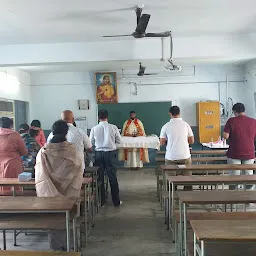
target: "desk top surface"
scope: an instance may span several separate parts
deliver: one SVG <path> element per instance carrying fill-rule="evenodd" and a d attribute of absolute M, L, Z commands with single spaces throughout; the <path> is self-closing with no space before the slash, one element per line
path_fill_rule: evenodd
<path fill-rule="evenodd" d="M 242 220 L 244 221 L 238 220 L 191 220 L 191 224 L 194 231 L 198 240 L 211 241 L 230 241 L 245 242 L 256 241 L 256 220 Z"/>
<path fill-rule="evenodd" d="M 28 181 L 20 182 L 19 183 L 18 178 L 0 178 L 0 187 L 2 184 L 2 186 L 6 185 L 10 186 L 15 185 L 19 186 L 18 185 L 22 186 L 29 185 L 35 185 L 35 179 L 32 179 Z M 83 185 L 86 185 L 91 183 L 92 182 L 92 178 L 90 177 L 87 177 L 83 178 Z"/>
<path fill-rule="evenodd" d="M 197 171 L 217 170 L 221 170 L 219 171 L 226 170 L 256 170 L 256 164 L 240 164 L 242 165 L 236 164 L 202 164 L 198 165 L 191 165 L 183 167 L 184 166 L 172 165 L 161 165 L 161 169 L 164 171 L 194 171 L 199 170 Z"/>
<path fill-rule="evenodd" d="M 217 190 L 213 191 L 177 191 L 176 193 L 180 201 L 184 203 L 193 204 L 211 204 L 218 203 L 222 204 L 229 203 L 227 204 L 244 203 L 256 203 L 256 191 L 233 191 L 224 190 L 215 191 Z"/>
<path fill-rule="evenodd" d="M 32 179 L 28 181 L 20 182 L 19 183 L 18 178 L 0 178 L 0 185 L 23 185 L 21 186 L 26 185 L 35 185 L 35 181 L 36 180 Z"/>
<path fill-rule="evenodd" d="M 4 250 L 0 250 L 0 256 L 36 256 L 34 255 L 41 256 L 80 256 L 81 254 L 82 253 L 74 252 L 49 252 L 31 251 L 16 251 Z"/>
<path fill-rule="evenodd" d="M 0 212 L 3 211 L 24 212 L 28 211 L 39 212 L 45 212 L 50 211 L 54 212 L 63 211 L 71 211 L 73 208 L 77 200 L 77 198 L 73 197 L 11 197 L 1 196 L 0 199 Z"/>
<path fill-rule="evenodd" d="M 225 150 L 192 150 L 191 153 L 191 155 L 225 155 L 227 151 Z M 160 155 L 165 155 L 166 151 L 158 151 L 157 154 Z"/>
<path fill-rule="evenodd" d="M 227 161 L 227 157 L 223 156 L 223 157 L 216 156 L 218 157 L 203 157 L 191 158 L 192 162 L 212 162 L 223 161 Z M 165 160 L 165 158 L 161 157 L 157 157 L 155 158 L 156 162 L 164 162 Z"/>
<path fill-rule="evenodd" d="M 234 182 L 239 183 L 256 183 L 256 175 L 224 175 L 220 175 L 214 176 L 216 175 L 202 176 L 175 176 L 167 175 L 167 180 L 170 182 L 184 184 L 190 184 L 188 183 L 194 184 L 198 184 L 200 183 L 204 184 L 219 183 L 230 183 Z"/>

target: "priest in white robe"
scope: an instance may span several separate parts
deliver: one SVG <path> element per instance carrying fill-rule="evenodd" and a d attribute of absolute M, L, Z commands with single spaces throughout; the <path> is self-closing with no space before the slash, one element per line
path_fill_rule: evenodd
<path fill-rule="evenodd" d="M 119 149 L 119 159 L 120 161 L 124 161 L 124 166 L 128 168 L 141 168 L 143 167 L 143 163 L 149 163 L 148 149 L 140 148 L 134 148 L 132 149 Z M 124 123 L 122 131 L 122 136 L 138 137 L 139 136 L 146 136 L 145 130 L 142 122 L 137 118 L 136 119 L 136 115 L 135 111 L 131 111 L 130 114 L 130 119 L 129 119 Z"/>

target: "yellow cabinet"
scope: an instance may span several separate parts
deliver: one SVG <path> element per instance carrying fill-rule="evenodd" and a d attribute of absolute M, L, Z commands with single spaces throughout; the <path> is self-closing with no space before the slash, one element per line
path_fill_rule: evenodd
<path fill-rule="evenodd" d="M 217 141 L 220 135 L 220 103 L 217 101 L 210 101 L 208 102 L 198 102 L 197 105 L 197 120 L 198 132 L 199 142 L 201 143 L 205 143 L 213 141 Z"/>

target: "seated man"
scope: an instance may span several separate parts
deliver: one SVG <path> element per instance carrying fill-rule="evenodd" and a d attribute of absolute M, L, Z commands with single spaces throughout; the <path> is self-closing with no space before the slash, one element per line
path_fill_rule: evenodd
<path fill-rule="evenodd" d="M 69 129 L 69 127 L 67 123 L 61 120 L 54 122 L 52 129 L 52 134 L 53 136 L 49 143 L 44 146 L 39 152 L 36 160 L 35 173 L 36 192 L 38 197 L 54 197 L 58 196 L 73 197 L 79 197 L 80 195 L 83 178 L 83 162 L 76 146 L 67 141 L 66 137 Z M 50 245 L 52 250 L 66 250 L 66 236 L 64 231 L 50 231 Z"/>
<path fill-rule="evenodd" d="M 177 165 L 191 165 L 191 156 L 190 152 L 189 145 L 194 143 L 194 136 L 191 128 L 188 123 L 182 120 L 180 116 L 180 110 L 178 106 L 173 106 L 169 109 L 171 120 L 162 127 L 160 137 L 160 141 L 161 145 L 165 145 L 167 143 L 166 149 L 165 162 L 166 164 Z M 190 171 L 180 173 L 175 171 L 169 173 L 172 175 L 185 175 L 183 176 L 191 175 Z M 184 188 L 186 190 L 190 190 L 192 189 L 191 185 Z"/>

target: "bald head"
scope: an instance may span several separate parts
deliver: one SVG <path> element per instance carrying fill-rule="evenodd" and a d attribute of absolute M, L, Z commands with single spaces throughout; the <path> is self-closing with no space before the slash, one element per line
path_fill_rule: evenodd
<path fill-rule="evenodd" d="M 66 111 L 63 111 L 61 115 L 61 119 L 67 123 L 73 123 L 74 121 L 74 117 L 73 112 L 69 110 L 64 110 Z"/>

